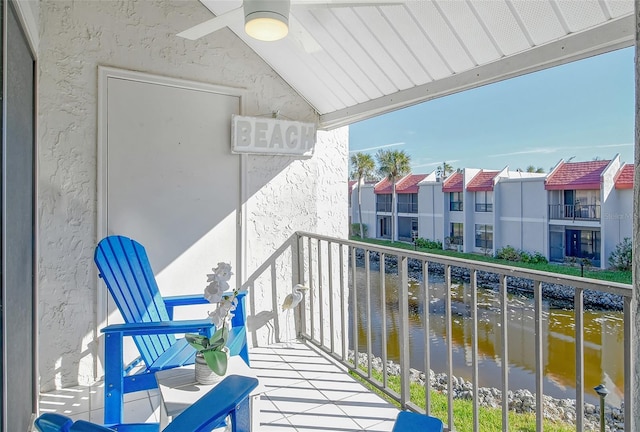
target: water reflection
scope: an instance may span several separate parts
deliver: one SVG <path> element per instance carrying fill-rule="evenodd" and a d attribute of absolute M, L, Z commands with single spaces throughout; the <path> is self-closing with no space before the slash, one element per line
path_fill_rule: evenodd
<path fill-rule="evenodd" d="M 585 312 L 584 323 L 585 401 L 597 403 L 597 396 L 592 388 L 603 382 L 611 392 L 606 402 L 619 407 L 623 392 L 623 324 L 621 312 Z M 575 398 L 575 379 L 574 324 L 573 311 L 550 308 L 548 304 L 543 303 L 544 394 L 557 398 Z M 535 393 L 534 300 L 521 295 L 509 295 L 508 322 L 509 389 L 527 389 Z M 501 388 L 501 352 L 500 305 L 497 293 L 491 290 L 480 289 L 478 293 L 478 364 L 480 386 Z M 383 309 L 386 317 L 387 351 L 389 360 L 399 361 L 399 340 L 398 279 L 396 275 L 386 275 L 384 305 L 381 296 L 379 273 L 371 271 L 371 302 L 372 348 L 374 355 L 381 356 Z M 455 284 L 452 289 L 452 329 L 454 374 L 470 381 L 472 352 L 471 341 L 470 286 L 466 284 Z M 430 276 L 429 312 L 431 367 L 436 373 L 446 372 L 446 333 L 444 309 L 444 284 L 441 277 Z M 410 323 L 409 336 L 411 367 L 424 371 L 424 334 L 422 317 L 425 305 L 420 284 L 413 280 L 409 285 Z M 366 286 L 364 269 L 358 267 L 356 284 L 358 291 L 357 300 L 358 344 L 360 352 L 366 352 Z"/>

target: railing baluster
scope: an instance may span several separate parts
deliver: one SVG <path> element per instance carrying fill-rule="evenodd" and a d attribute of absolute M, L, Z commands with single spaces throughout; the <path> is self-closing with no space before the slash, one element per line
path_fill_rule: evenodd
<path fill-rule="evenodd" d="M 342 358 L 343 364 L 346 363 L 348 347 L 347 340 L 347 330 L 348 328 L 346 320 L 346 308 L 348 307 L 345 295 L 345 282 L 344 267 L 349 265 L 344 260 L 344 248 L 342 244 L 339 244 L 340 286 L 340 298 L 341 302 L 340 307 L 341 334 L 342 338 Z"/>
<path fill-rule="evenodd" d="M 575 383 L 576 381 L 576 431 L 582 431 L 584 419 L 584 322 L 583 289 L 579 288 L 575 288 L 574 299 L 575 342 L 576 370 Z"/>
<path fill-rule="evenodd" d="M 315 323 L 314 302 L 314 298 L 315 294 L 313 290 L 313 266 L 312 241 L 311 237 L 308 237 L 308 249 L 309 265 L 308 269 L 309 277 L 309 290 L 308 297 L 309 295 L 310 315 L 310 334 L 311 340 L 315 340 Z"/>
<path fill-rule="evenodd" d="M 370 254 L 369 250 L 365 250 L 365 277 L 366 275 L 365 284 L 367 288 L 365 291 L 366 313 L 366 338 L 367 360 L 367 375 L 370 379 L 372 376 L 372 343 L 371 320 L 371 300 L 370 289 L 371 285 L 370 270 Z"/>
<path fill-rule="evenodd" d="M 470 277 L 471 279 L 471 313 L 472 339 L 471 343 L 472 347 L 472 394 L 473 428 L 474 432 L 479 432 L 479 412 L 478 389 L 478 336 L 477 289 L 477 271 L 472 268 Z"/>
<path fill-rule="evenodd" d="M 298 245 L 299 255 L 297 259 L 298 267 L 298 283 L 304 283 L 304 279 L 305 274 L 304 267 L 304 237 L 300 235 L 298 237 Z M 305 336 L 307 332 L 306 321 L 306 305 L 299 307 L 300 327 L 299 333 Z M 275 333 L 279 335 L 279 325 L 276 326 L 277 333 Z"/>
<path fill-rule="evenodd" d="M 542 432 L 543 428 L 543 371 L 544 363 L 543 365 L 542 334 L 542 281 L 534 281 L 534 293 L 535 315 L 535 342 L 536 374 L 535 378 L 536 396 L 536 432 Z"/>
<path fill-rule="evenodd" d="M 422 282 L 423 305 L 423 312 L 422 316 L 424 336 L 424 362 L 425 384 L 425 410 L 427 415 L 430 415 L 431 405 L 431 399 L 430 395 L 431 391 L 430 374 L 430 324 L 429 320 L 430 314 L 429 283 L 429 278 L 428 261 L 423 261 L 422 266 L 423 284 Z"/>
<path fill-rule="evenodd" d="M 509 371 L 508 340 L 508 278 L 504 275 L 500 275 L 500 297 L 501 319 L 500 323 L 502 331 L 501 333 L 502 351 L 502 366 L 501 370 L 502 374 L 502 428 L 503 432 L 508 432 L 509 424 L 509 419 L 508 415 L 509 405 L 508 395 L 509 387 L 508 381 Z"/>
<path fill-rule="evenodd" d="M 450 431 L 454 431 L 453 418 L 453 386 L 452 382 L 453 374 L 453 349 L 452 326 L 451 293 L 451 266 L 447 264 L 445 266 L 445 319 L 447 354 L 447 367 L 448 379 L 447 383 L 448 415 L 448 427 Z"/>
<path fill-rule="evenodd" d="M 383 371 L 383 387 L 387 387 L 388 376 L 387 373 L 387 363 L 388 359 L 387 352 L 387 325 L 386 302 L 386 278 L 385 253 L 379 253 L 379 270 L 380 284 L 381 306 L 382 325 L 381 332 L 381 344 Z"/>
<path fill-rule="evenodd" d="M 317 261 L 318 269 L 317 273 L 318 281 L 317 285 L 318 289 L 318 299 L 319 319 L 320 345 L 325 347 L 324 330 L 324 304 L 323 281 L 322 252 L 322 246 L 321 248 L 322 241 L 318 239 L 317 244 Z"/>
<path fill-rule="evenodd" d="M 400 401 L 402 408 L 406 408 L 409 401 L 410 403 L 410 388 L 409 377 L 410 361 L 409 338 L 409 321 L 408 317 L 409 313 L 408 294 L 408 260 L 406 256 L 398 256 L 399 263 L 398 267 L 400 286 L 398 287 L 400 326 L 399 342 L 400 346 L 400 358 L 401 388 Z"/>
<path fill-rule="evenodd" d="M 352 285 L 351 298 L 353 314 L 353 326 L 352 331 L 354 359 L 354 366 L 357 371 L 358 365 L 359 356 L 358 337 L 358 322 L 357 299 L 357 295 L 356 272 L 357 269 L 356 264 L 356 248 L 351 246 L 351 252 L 352 268 L 351 272 L 352 276 Z"/>
<path fill-rule="evenodd" d="M 625 297 L 623 309 L 624 331 L 624 408 L 625 428 L 625 432 L 636 431 L 638 420 L 633 418 L 633 406 L 634 400 L 632 396 L 633 380 L 635 379 L 633 373 L 633 366 L 632 362 L 638 354 L 633 352 L 632 338 L 633 334 L 632 328 L 637 311 L 633 311 L 632 297 Z M 634 335 L 637 337 L 640 335 Z"/>
<path fill-rule="evenodd" d="M 334 303 L 333 298 L 334 294 L 333 283 L 333 243 L 328 241 L 328 263 L 329 303 L 329 312 L 330 310 L 329 319 L 330 341 L 330 350 L 332 354 L 335 352 L 334 339 Z"/>

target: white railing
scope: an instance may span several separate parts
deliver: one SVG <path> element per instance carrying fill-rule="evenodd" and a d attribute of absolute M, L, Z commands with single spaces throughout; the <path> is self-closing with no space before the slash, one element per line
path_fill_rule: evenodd
<path fill-rule="evenodd" d="M 297 234 L 298 280 L 307 284 L 312 288 L 299 312 L 298 332 L 300 336 L 321 349 L 407 408 L 420 412 L 425 412 L 410 400 L 409 303 L 408 289 L 398 289 L 400 394 L 389 388 L 386 367 L 382 373 L 382 380 L 375 379 L 373 373 L 371 287 L 372 277 L 379 277 L 380 294 L 384 299 L 386 266 L 381 264 L 379 272 L 371 270 L 370 253 L 379 254 L 379 262 L 384 264 L 387 257 L 395 257 L 397 264 L 397 277 L 400 287 L 407 287 L 409 282 L 408 261 L 418 262 L 423 276 L 420 285 L 422 299 L 428 299 L 433 295 L 429 280 L 429 265 L 438 264 L 444 267 L 444 327 L 446 350 L 446 365 L 437 365 L 447 373 L 448 416 L 444 420 L 449 430 L 453 430 L 453 358 L 452 268 L 465 268 L 470 274 L 471 354 L 471 373 L 473 413 L 473 431 L 479 431 L 478 318 L 478 272 L 490 272 L 499 276 L 500 341 L 501 392 L 503 396 L 508 394 L 510 373 L 509 366 L 509 328 L 507 287 L 511 278 L 527 279 L 533 281 L 533 298 L 534 310 L 536 430 L 542 432 L 544 413 L 543 399 L 545 346 L 543 342 L 543 282 L 573 287 L 573 303 L 575 350 L 573 361 L 575 365 L 576 407 L 585 407 L 585 383 L 584 292 L 588 290 L 617 295 L 623 299 L 624 340 L 624 419 L 631 419 L 632 408 L 631 387 L 631 301 L 632 289 L 630 285 L 602 281 L 438 255 L 410 251 L 301 232 Z M 426 413 L 430 412 L 431 387 L 428 372 L 432 369 L 430 352 L 431 340 L 429 307 L 422 307 L 421 314 L 424 336 L 425 399 Z M 380 328 L 382 364 L 387 365 L 387 328 L 386 313 L 382 310 Z M 348 356 L 349 349 L 354 351 L 354 358 L 358 360 L 360 341 L 362 334 L 368 361 L 364 370 L 358 369 Z M 356 275 L 358 267 L 364 272 L 364 310 L 357 310 L 359 290 Z M 509 397 L 502 397 L 502 430 L 508 430 Z M 576 409 L 576 431 L 583 431 L 584 409 Z M 365 317 L 366 327 L 359 332 L 357 320 L 358 313 Z M 626 421 L 625 431 L 631 431 L 631 421 Z M 363 258 L 361 264 L 356 258 L 356 250 Z"/>

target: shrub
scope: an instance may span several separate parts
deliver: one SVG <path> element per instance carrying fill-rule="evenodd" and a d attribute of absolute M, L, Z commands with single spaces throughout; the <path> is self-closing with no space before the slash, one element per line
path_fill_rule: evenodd
<path fill-rule="evenodd" d="M 532 263 L 541 264 L 547 264 L 548 262 L 547 258 L 541 253 L 540 252 L 536 252 L 532 255 L 531 260 Z"/>
<path fill-rule="evenodd" d="M 511 246 L 507 246 L 500 249 L 496 252 L 496 258 L 514 262 L 518 262 L 538 264 L 545 264 L 549 262 L 544 255 L 539 252 L 532 253 L 522 250 L 517 250 Z"/>
<path fill-rule="evenodd" d="M 510 261 L 520 261 L 521 257 L 520 252 L 511 246 L 507 246 L 500 249 L 496 252 L 496 258 L 505 260 Z"/>
<path fill-rule="evenodd" d="M 632 244 L 631 239 L 627 237 L 621 242 L 617 244 L 615 250 L 611 254 L 608 261 L 611 266 L 619 270 L 631 270 L 632 264 Z"/>
<path fill-rule="evenodd" d="M 360 223 L 355 223 L 351 224 L 351 236 L 361 237 L 360 236 Z M 364 237 L 366 238 L 367 236 L 367 230 L 368 226 L 366 224 L 362 224 Z"/>
<path fill-rule="evenodd" d="M 435 240 L 436 241 L 425 239 L 420 237 L 415 239 L 415 244 L 418 248 L 431 249 L 442 249 L 442 242 Z"/>

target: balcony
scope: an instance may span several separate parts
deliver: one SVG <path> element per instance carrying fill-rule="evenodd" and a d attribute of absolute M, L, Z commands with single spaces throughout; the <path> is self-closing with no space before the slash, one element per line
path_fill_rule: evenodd
<path fill-rule="evenodd" d="M 303 430 L 391 430 L 397 409 L 362 387 L 346 373 L 355 374 L 405 409 L 434 414 L 434 394 L 445 395 L 446 407 L 439 415 L 450 430 L 454 430 L 454 396 L 459 397 L 460 363 L 468 371 L 467 397 L 472 405 L 473 426 L 468 430 L 479 431 L 480 402 L 487 370 L 497 376 L 497 384 L 490 385 L 504 394 L 522 384 L 522 369 L 530 376 L 533 411 L 537 430 L 542 430 L 543 420 L 549 413 L 547 394 L 551 389 L 569 387 L 576 407 L 594 404 L 593 379 L 599 383 L 603 376 L 618 378 L 617 374 L 601 374 L 586 363 L 596 355 L 604 366 L 613 360 L 604 353 L 618 352 L 620 380 L 606 383 L 612 391 L 609 400 L 618 406 L 624 400 L 623 416 L 630 419 L 634 403 L 630 393 L 632 286 L 386 247 L 325 236 L 298 232 L 248 278 L 249 296 L 261 277 L 270 276 L 273 304 L 277 309 L 276 263 L 284 259 L 294 272 L 294 278 L 312 288 L 291 316 L 275 317 L 264 327 L 275 334 L 275 342 L 251 349 L 252 366 L 268 390 L 262 399 L 260 419 L 262 431 Z M 41 395 L 41 412 L 56 411 L 78 418 L 101 421 L 102 387 L 64 389 Z M 621 312 L 602 311 L 596 320 L 596 330 L 614 322 L 620 352 L 587 326 L 593 312 L 586 313 L 585 292 L 591 296 L 595 291 L 620 298 Z M 158 392 L 142 392 L 140 398 L 127 401 L 128 421 L 157 421 Z M 427 380 L 419 381 L 425 392 L 425 400 L 412 399 L 410 390 L 411 370 L 438 371 L 438 386 Z M 570 292 L 558 321 L 552 311 L 547 284 L 560 284 Z M 593 417 L 578 409 L 573 420 L 577 432 L 593 425 Z M 502 397 L 496 405 L 502 414 L 502 430 L 509 430 L 510 399 Z M 298 342 L 279 340 L 280 330 L 293 322 Z M 492 273 L 496 282 L 493 290 L 482 289 L 478 279 Z M 514 295 L 509 288 L 516 279 L 530 284 Z M 430 276 L 441 271 L 442 281 L 435 284 Z M 256 314 L 261 306 L 251 302 L 249 314 Z M 388 365 L 391 359 L 395 366 L 376 370 L 376 363 Z M 488 320 L 496 320 L 496 330 L 487 327 Z M 515 310 L 513 303 L 529 305 Z M 487 369 L 487 361 L 494 361 L 494 365 Z M 570 379 L 560 377 L 566 371 Z M 491 305 L 488 294 L 496 301 Z M 632 430 L 628 422 L 625 431 Z"/>
<path fill-rule="evenodd" d="M 391 213 L 392 206 L 391 202 L 377 202 L 376 205 L 376 211 L 379 212 L 384 212 Z"/>
<path fill-rule="evenodd" d="M 601 205 L 583 205 L 549 204 L 549 218 L 554 219 L 595 221 L 599 221 L 601 217 Z"/>
<path fill-rule="evenodd" d="M 491 203 L 476 203 L 475 206 L 475 211 L 478 212 L 492 212 L 493 210 L 493 204 Z"/>
<path fill-rule="evenodd" d="M 461 201 L 451 201 L 450 204 L 450 211 L 463 211 L 463 202 Z"/>
<path fill-rule="evenodd" d="M 416 202 L 399 202 L 398 205 L 398 213 L 418 213 L 418 203 Z"/>

